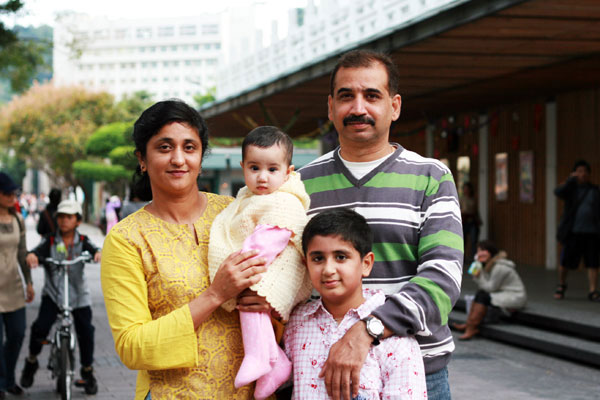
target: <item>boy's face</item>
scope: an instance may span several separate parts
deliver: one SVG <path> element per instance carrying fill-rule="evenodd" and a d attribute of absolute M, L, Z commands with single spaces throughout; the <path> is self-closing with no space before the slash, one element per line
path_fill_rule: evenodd
<path fill-rule="evenodd" d="M 77 215 L 73 214 L 69 214 L 59 213 L 57 216 L 57 223 L 61 234 L 65 234 L 73 231 L 79 226 L 80 222 L 77 218 Z"/>
<path fill-rule="evenodd" d="M 247 146 L 245 150 L 244 159 L 240 164 L 243 170 L 245 183 L 249 190 L 256 195 L 263 195 L 272 193 L 287 181 L 289 175 L 294 169 L 293 165 L 288 165 L 286 161 L 285 151 L 277 144 L 267 148 L 263 148 L 252 145 Z"/>
<path fill-rule="evenodd" d="M 362 292 L 362 278 L 369 275 L 373 266 L 374 256 L 372 251 L 362 258 L 352 243 L 344 240 L 339 236 L 323 236 L 317 235 L 311 239 L 307 247 L 306 260 L 309 275 L 314 288 L 319 292 L 326 307 L 330 305 L 337 307 L 343 306 L 348 309 L 358 307 L 364 300 Z"/>

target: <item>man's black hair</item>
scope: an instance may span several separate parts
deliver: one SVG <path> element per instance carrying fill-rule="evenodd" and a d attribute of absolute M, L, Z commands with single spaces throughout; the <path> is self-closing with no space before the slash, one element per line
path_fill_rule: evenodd
<path fill-rule="evenodd" d="M 242 162 L 245 158 L 246 148 L 251 145 L 263 148 L 268 148 L 274 145 L 279 145 L 284 150 L 286 159 L 287 165 L 291 165 L 293 154 L 293 143 L 290 137 L 284 132 L 278 128 L 273 126 L 261 126 L 252 130 L 244 139 L 242 143 Z"/>
<path fill-rule="evenodd" d="M 303 251 L 305 254 L 312 239 L 316 236 L 338 236 L 343 240 L 352 244 L 362 258 L 372 250 L 373 234 L 365 218 L 353 210 L 346 208 L 339 208 L 337 209 L 324 211 L 311 218 L 303 231 L 302 240 Z"/>
<path fill-rule="evenodd" d="M 330 95 L 334 97 L 335 81 L 337 73 L 340 68 L 367 68 L 376 63 L 380 63 L 387 71 L 388 82 L 387 87 L 389 95 L 392 96 L 398 94 L 399 86 L 399 72 L 392 59 L 388 56 L 386 54 L 370 50 L 358 49 L 346 53 L 341 56 L 333 70 L 330 76 Z"/>
<path fill-rule="evenodd" d="M 573 169 L 573 171 L 576 171 L 578 167 L 585 167 L 588 173 L 591 173 L 591 167 L 589 163 L 585 160 L 581 159 L 575 162 Z"/>

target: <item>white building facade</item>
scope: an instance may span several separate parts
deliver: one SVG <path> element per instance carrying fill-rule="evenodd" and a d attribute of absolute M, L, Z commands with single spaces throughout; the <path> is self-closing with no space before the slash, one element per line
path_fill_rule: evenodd
<path fill-rule="evenodd" d="M 206 93 L 208 89 L 216 85 L 216 75 L 221 56 L 222 40 L 222 14 L 189 17 L 153 19 L 117 20 L 79 15 L 65 16 L 58 21 L 54 30 L 54 81 L 56 85 L 80 85 L 90 89 L 107 91 L 119 99 L 124 95 L 144 90 L 152 94 L 154 101 L 170 98 L 179 98 L 194 105 L 193 95 Z"/>
<path fill-rule="evenodd" d="M 441 10 L 469 0 L 307 0 L 307 7 L 289 10 L 287 35 L 283 39 L 272 41 L 270 45 L 256 50 L 251 54 L 240 52 L 229 56 L 226 65 L 219 69 L 217 81 L 217 100 L 224 100 L 293 72 L 327 57 L 340 50 L 356 48 L 360 43 L 370 41 L 418 20 L 425 19 Z"/>

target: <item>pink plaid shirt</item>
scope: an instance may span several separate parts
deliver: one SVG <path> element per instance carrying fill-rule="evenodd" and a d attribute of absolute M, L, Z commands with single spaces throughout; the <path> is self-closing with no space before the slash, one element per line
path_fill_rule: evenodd
<path fill-rule="evenodd" d="M 293 399 L 328 399 L 324 380 L 318 376 L 327 358 L 331 345 L 336 342 L 359 320 L 369 315 L 371 311 L 383 304 L 385 300 L 384 292 L 363 289 L 366 300 L 360 307 L 348 311 L 339 326 L 320 300 L 310 302 L 299 306 L 293 311 L 284 333 L 285 350 L 293 365 Z M 359 399 L 427 399 L 427 394 L 423 361 L 419 346 L 414 337 L 401 337 L 393 336 L 384 340 L 377 346 L 372 346 L 360 374 Z"/>

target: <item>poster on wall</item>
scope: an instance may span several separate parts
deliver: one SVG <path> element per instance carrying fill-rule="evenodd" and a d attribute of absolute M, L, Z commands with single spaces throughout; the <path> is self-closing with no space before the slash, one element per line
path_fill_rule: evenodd
<path fill-rule="evenodd" d="M 506 201 L 508 197 L 508 153 L 499 153 L 495 155 L 495 174 L 496 178 L 495 185 L 495 195 L 497 201 Z"/>
<path fill-rule="evenodd" d="M 524 203 L 534 203 L 534 156 L 532 151 L 521 151 L 519 155 L 520 161 L 519 166 L 520 164 L 519 180 L 520 178 L 520 201 Z"/>

